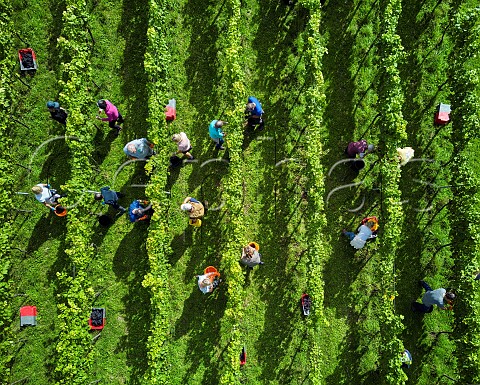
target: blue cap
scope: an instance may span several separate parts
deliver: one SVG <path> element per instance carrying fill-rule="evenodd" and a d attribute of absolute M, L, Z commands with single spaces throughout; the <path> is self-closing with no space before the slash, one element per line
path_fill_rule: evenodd
<path fill-rule="evenodd" d="M 60 107 L 58 102 L 48 101 L 47 104 L 47 108 L 58 108 Z"/>

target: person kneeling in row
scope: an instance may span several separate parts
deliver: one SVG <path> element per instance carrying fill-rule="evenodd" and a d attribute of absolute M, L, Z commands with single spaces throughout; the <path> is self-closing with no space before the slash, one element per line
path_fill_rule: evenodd
<path fill-rule="evenodd" d="M 376 238 L 379 225 L 378 220 L 375 216 L 363 218 L 361 225 L 358 229 L 358 233 L 354 234 L 353 232 L 349 232 L 344 229 L 343 228 L 342 233 L 351 241 L 350 244 L 352 246 L 356 249 L 362 249 L 365 245 L 366 241 L 371 240 Z"/>
<path fill-rule="evenodd" d="M 242 254 L 240 262 L 245 265 L 252 269 L 253 269 L 254 266 L 258 265 L 262 265 L 265 263 L 261 261 L 261 255 L 258 250 L 260 246 L 256 243 L 255 242 L 251 242 L 246 246 L 242 249 Z"/>
<path fill-rule="evenodd" d="M 94 199 L 98 201 L 99 201 L 103 200 L 102 204 L 107 204 L 120 211 L 120 215 L 126 212 L 126 209 L 123 207 L 118 203 L 119 199 L 120 198 L 124 197 L 124 194 L 110 189 L 111 188 L 107 186 L 101 188 L 100 193 L 95 193 Z"/>
<path fill-rule="evenodd" d="M 148 201 L 144 200 L 134 200 L 129 207 L 129 218 L 131 223 L 142 221 L 149 220 L 153 212 L 152 205 Z"/>
<path fill-rule="evenodd" d="M 204 270 L 204 274 L 195 276 L 198 278 L 198 286 L 201 292 L 205 294 L 212 292 L 221 282 L 220 278 L 220 274 L 214 266 L 209 266 Z"/>
<path fill-rule="evenodd" d="M 200 227 L 202 223 L 201 218 L 203 218 L 205 212 L 205 208 L 203 204 L 194 198 L 190 197 L 186 197 L 180 207 L 182 211 L 185 211 L 189 216 L 189 224 L 190 224 L 196 227 Z"/>
<path fill-rule="evenodd" d="M 246 114 L 245 119 L 247 119 L 247 124 L 248 128 L 253 129 L 257 126 L 260 131 L 264 129 L 264 122 L 262 117 L 264 113 L 260 101 L 256 98 L 252 96 L 248 96 L 248 103 L 246 104 L 245 113 Z"/>
<path fill-rule="evenodd" d="M 154 144 L 149 141 L 145 138 L 136 139 L 127 143 L 123 150 L 126 155 L 132 160 L 137 159 L 142 160 L 150 158 L 153 155 L 155 155 L 154 149 Z"/>

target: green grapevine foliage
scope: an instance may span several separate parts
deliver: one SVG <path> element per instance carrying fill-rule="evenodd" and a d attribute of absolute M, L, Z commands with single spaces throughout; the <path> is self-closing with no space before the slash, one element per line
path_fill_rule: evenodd
<path fill-rule="evenodd" d="M 381 143 L 384 151 L 384 155 L 381 161 L 382 204 L 383 208 L 382 222 L 383 230 L 380 236 L 380 247 L 379 252 L 380 258 L 377 282 L 382 291 L 380 308 L 378 318 L 381 325 L 381 338 L 383 349 L 380 369 L 388 384 L 405 384 L 406 376 L 403 370 L 399 359 L 403 346 L 399 336 L 403 329 L 402 317 L 395 314 L 394 304 L 393 300 L 397 294 L 395 290 L 395 260 L 398 243 L 400 238 L 403 219 L 403 210 L 400 204 L 401 198 L 399 183 L 401 172 L 397 159 L 396 148 L 403 147 L 407 138 L 406 131 L 406 123 L 402 114 L 402 107 L 404 99 L 398 67 L 398 63 L 402 60 L 404 54 L 400 39 L 396 32 L 401 8 L 401 0 L 389 0 L 380 2 L 383 17 L 381 23 L 381 35 L 379 41 L 379 52 L 381 52 L 381 82 L 379 96 L 379 100 Z"/>
<path fill-rule="evenodd" d="M 453 109 L 452 117 L 454 126 L 452 138 L 456 155 L 452 166 L 453 184 L 461 187 L 456 189 L 451 212 L 453 244 L 452 249 L 455 260 L 456 291 L 459 298 L 455 307 L 455 324 L 454 336 L 456 340 L 459 376 L 464 383 L 480 383 L 480 344 L 477 337 L 480 331 L 480 300 L 478 284 L 473 278 L 480 265 L 480 179 L 472 167 L 476 160 L 472 154 L 478 151 L 478 144 L 480 120 L 480 63 L 478 56 L 480 45 L 480 7 L 470 7 L 466 4 L 456 12 L 453 18 L 454 22 L 453 35 L 455 45 L 450 70 L 450 78 L 453 95 L 452 99 Z"/>
<path fill-rule="evenodd" d="M 323 313 L 323 299 L 324 295 L 323 278 L 323 263 L 328 259 L 330 251 L 323 235 L 327 226 L 324 203 L 325 185 L 324 187 L 325 171 L 322 165 L 322 159 L 323 153 L 322 142 L 328 134 L 322 125 L 323 113 L 325 106 L 324 82 L 321 67 L 322 56 L 327 51 L 322 45 L 319 32 L 321 17 L 320 1 L 304 0 L 299 2 L 310 11 L 309 20 L 307 26 L 306 68 L 310 86 L 306 93 L 306 102 L 308 106 L 307 127 L 305 134 L 307 143 L 312 143 L 311 150 L 305 153 L 307 166 L 306 171 L 308 178 L 308 208 L 306 224 L 308 240 L 308 251 L 307 292 L 313 299 L 314 307 L 311 316 L 307 319 L 308 341 L 310 346 L 309 359 L 310 363 L 309 376 L 312 383 L 319 384 L 323 382 L 320 363 L 323 359 L 321 349 L 321 342 L 319 336 L 319 329 L 327 323 Z"/>
<path fill-rule="evenodd" d="M 170 329 L 170 319 L 171 315 L 169 289 L 167 284 L 169 267 L 168 256 L 170 254 L 167 218 L 165 214 L 168 210 L 169 202 L 164 192 L 167 181 L 167 175 L 165 171 L 165 162 L 169 157 L 170 136 L 166 124 L 163 104 L 167 97 L 165 84 L 167 79 L 170 56 L 165 38 L 167 26 L 165 22 L 165 17 L 167 10 L 167 0 L 149 0 L 149 24 L 147 32 L 148 43 L 145 55 L 144 66 L 149 79 L 148 86 L 148 104 L 149 110 L 148 125 L 148 137 L 156 146 L 157 155 L 152 158 L 146 167 L 151 174 L 151 180 L 146 189 L 147 198 L 151 201 L 155 212 L 151 220 L 147 242 L 147 248 L 150 268 L 150 272 L 144 277 L 143 286 L 149 288 L 151 293 L 152 317 L 151 334 L 148 340 L 148 352 L 149 368 L 145 375 L 146 384 L 169 384 L 169 378 L 168 341 Z"/>
<path fill-rule="evenodd" d="M 228 221 L 225 225 L 225 239 L 220 268 L 226 278 L 227 292 L 228 298 L 225 313 L 222 319 L 222 334 L 230 337 L 226 350 L 226 362 L 221 371 L 220 384 L 229 385 L 238 384 L 240 375 L 239 356 L 242 346 L 242 335 L 239 326 L 244 313 L 243 306 L 243 288 L 244 278 L 242 270 L 238 262 L 239 258 L 239 245 L 245 243 L 243 237 L 246 232 L 241 218 L 243 214 L 242 200 L 242 168 L 241 149 L 243 138 L 242 111 L 246 94 L 243 82 L 243 72 L 238 59 L 241 51 L 239 25 L 241 19 L 240 10 L 240 0 L 227 0 L 226 7 L 228 14 L 228 26 L 226 32 L 226 44 L 224 48 L 223 69 L 226 79 L 228 92 L 227 101 L 228 108 L 226 113 L 230 128 L 227 140 L 230 157 L 229 171 L 225 181 L 223 194 Z"/>
<path fill-rule="evenodd" d="M 13 339 L 11 325 L 13 313 L 11 306 L 12 294 L 12 288 L 9 280 L 11 246 L 11 240 L 13 236 L 10 213 L 13 207 L 12 196 L 14 192 L 14 184 L 11 154 L 11 139 L 9 135 L 10 117 L 12 110 L 12 101 L 16 99 L 16 94 L 12 84 L 14 80 L 11 73 L 15 73 L 18 64 L 15 60 L 13 45 L 13 28 L 10 18 L 12 12 L 8 1 L 0 0 L 0 140 L 3 144 L 0 150 L 0 182 L 2 186 L 0 194 L 0 322 L 2 333 L 0 340 L 0 383 L 8 383 L 9 366 L 13 356 L 11 340 Z"/>
<path fill-rule="evenodd" d="M 92 347 L 87 322 L 94 293 L 89 284 L 86 271 L 94 256 L 94 251 L 91 243 L 92 229 L 89 223 L 89 202 L 81 194 L 92 178 L 92 171 L 89 159 L 93 149 L 94 127 L 87 114 L 93 101 L 89 95 L 87 87 L 91 82 L 91 72 L 89 58 L 88 36 L 85 27 L 85 20 L 89 20 L 85 0 L 71 0 L 67 2 L 63 17 L 62 35 L 57 41 L 62 54 L 63 61 L 60 99 L 69 112 L 65 134 L 79 139 L 66 141 L 71 151 L 71 178 L 64 187 L 68 192 L 67 205 L 75 203 L 74 207 L 69 210 L 67 228 L 65 252 L 71 263 L 72 270 L 57 272 L 59 293 L 58 318 L 60 334 L 56 345 L 55 374 L 58 384 L 83 384 L 87 382 L 92 361 L 91 351 Z"/>

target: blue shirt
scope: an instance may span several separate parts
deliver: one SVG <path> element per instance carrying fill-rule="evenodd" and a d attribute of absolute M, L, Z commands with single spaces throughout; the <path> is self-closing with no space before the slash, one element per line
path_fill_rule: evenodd
<path fill-rule="evenodd" d="M 219 139 L 223 138 L 224 134 L 221 128 L 222 127 L 216 127 L 215 125 L 218 121 L 219 120 L 214 120 L 210 123 L 209 128 L 209 134 L 212 139 Z"/>
<path fill-rule="evenodd" d="M 256 106 L 255 106 L 254 110 L 250 111 L 251 116 L 252 115 L 256 115 L 261 116 L 264 112 L 262 108 L 261 104 L 258 99 L 252 96 L 249 96 L 248 99 L 248 103 L 255 103 Z"/>
<path fill-rule="evenodd" d="M 440 288 L 439 289 L 427 291 L 424 295 L 422 299 L 422 303 L 427 306 L 431 306 L 436 305 L 443 309 L 444 305 L 444 297 L 446 293 L 446 289 Z"/>
<path fill-rule="evenodd" d="M 137 139 L 130 142 L 126 144 L 123 150 L 126 155 L 132 157 L 140 159 L 144 159 L 149 156 L 153 155 L 153 151 L 148 144 L 148 141 L 144 138 L 140 138 L 142 139 Z M 136 150 L 136 152 L 134 153 L 129 151 L 128 148 L 130 145 L 134 145 Z"/>
<path fill-rule="evenodd" d="M 102 188 L 100 190 L 105 203 L 110 205 L 118 201 L 118 197 L 116 192 L 112 190 L 109 189 L 111 188 L 107 186 Z"/>
<path fill-rule="evenodd" d="M 358 232 L 356 236 L 352 239 L 350 243 L 354 248 L 358 249 L 363 248 L 366 242 L 370 237 L 372 235 L 372 231 L 368 226 L 362 225 L 358 228 Z"/>
<path fill-rule="evenodd" d="M 140 213 L 134 214 L 133 211 L 134 209 L 143 208 L 138 200 L 135 200 L 130 204 L 129 209 L 129 218 L 131 222 L 135 222 L 139 219 L 144 216 L 144 213 Z"/>

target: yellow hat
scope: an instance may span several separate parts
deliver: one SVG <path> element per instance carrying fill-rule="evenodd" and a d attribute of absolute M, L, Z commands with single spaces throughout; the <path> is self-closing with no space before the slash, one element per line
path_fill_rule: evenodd
<path fill-rule="evenodd" d="M 189 219 L 189 224 L 195 227 L 200 227 L 202 223 L 203 222 L 199 219 Z"/>

